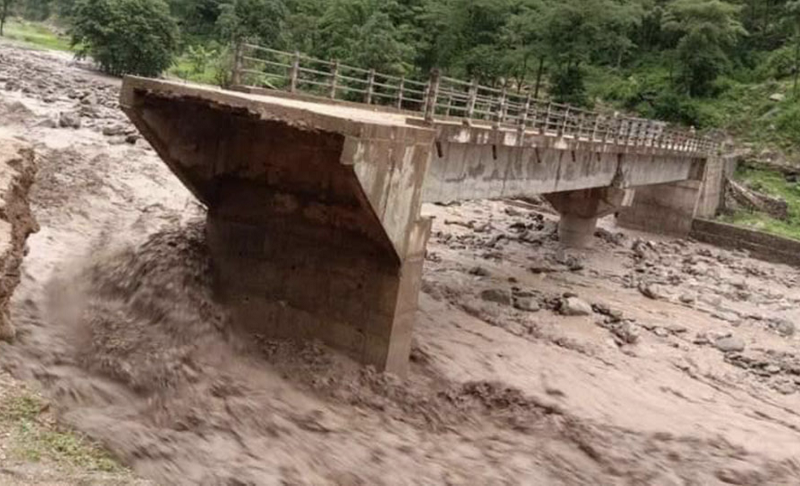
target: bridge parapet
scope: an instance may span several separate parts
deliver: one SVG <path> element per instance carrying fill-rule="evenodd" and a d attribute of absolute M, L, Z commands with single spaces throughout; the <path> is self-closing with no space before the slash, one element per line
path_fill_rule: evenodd
<path fill-rule="evenodd" d="M 626 116 L 616 113 L 610 115 L 533 97 L 531 92 L 486 86 L 441 75 L 438 70 L 433 70 L 428 79 L 422 80 L 376 72 L 375 70 L 345 65 L 337 61 L 314 58 L 298 52 L 291 53 L 251 44 L 242 44 L 236 48 L 236 60 L 232 76 L 235 88 L 256 93 L 261 89 L 287 92 L 295 96 L 311 96 L 318 100 L 373 106 L 378 109 L 400 112 L 419 117 L 427 123 L 453 121 L 469 126 L 477 125 L 535 133 L 545 136 L 612 145 L 639 150 L 650 149 L 702 156 L 707 156 L 719 150 L 719 142 L 689 130 L 676 127 L 661 121 Z"/>

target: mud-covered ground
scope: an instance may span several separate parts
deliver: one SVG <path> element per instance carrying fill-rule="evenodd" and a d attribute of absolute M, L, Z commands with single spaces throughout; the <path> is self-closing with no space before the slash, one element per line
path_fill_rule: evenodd
<path fill-rule="evenodd" d="M 120 114 L 116 101 L 118 82 L 88 72 L 61 55 L 31 52 L 0 43 L 0 133 L 32 141 L 39 153 L 40 174 L 31 200 L 42 230 L 33 236 L 11 312 L 20 333 L 15 345 L 0 345 L 0 365 L 17 379 L 39 383 L 62 421 L 98 441 L 143 477 L 165 485 L 680 485 L 800 485 L 800 350 L 795 325 L 800 325 L 800 271 L 707 246 L 614 229 L 612 220 L 604 221 L 593 250 L 580 253 L 558 251 L 553 213 L 535 200 L 486 202 L 424 208 L 435 218 L 416 327 L 410 378 L 404 381 L 360 367 L 317 344 L 280 343 L 232 333 L 224 310 L 215 305 L 202 229 L 203 211 Z M 12 468 L 0 455 L 0 485 Z"/>

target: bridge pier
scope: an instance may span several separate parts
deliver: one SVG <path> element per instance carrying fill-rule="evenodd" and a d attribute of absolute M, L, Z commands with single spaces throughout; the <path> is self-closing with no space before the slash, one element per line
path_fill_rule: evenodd
<path fill-rule="evenodd" d="M 604 187 L 547 194 L 545 197 L 561 215 L 559 226 L 559 237 L 562 245 L 569 248 L 589 248 L 592 243 L 598 219 L 616 212 L 630 204 L 632 193 L 627 190 L 610 187 Z"/>

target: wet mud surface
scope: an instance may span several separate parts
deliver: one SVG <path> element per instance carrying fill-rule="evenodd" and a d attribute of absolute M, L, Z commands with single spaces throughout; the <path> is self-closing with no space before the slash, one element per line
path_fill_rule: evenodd
<path fill-rule="evenodd" d="M 61 57 L 4 46 L 0 49 L 0 132 L 34 143 L 41 171 L 30 200 L 42 230 L 32 237 L 11 312 L 19 334 L 14 345 L 0 344 L 0 365 L 18 379 L 38 381 L 57 407 L 60 419 L 102 443 L 140 475 L 164 485 L 528 485 L 631 485 L 800 484 L 800 314 L 800 271 L 699 244 L 618 230 L 612 220 L 603 221 L 592 250 L 578 253 L 559 250 L 553 211 L 537 200 L 481 202 L 423 208 L 434 220 L 416 326 L 410 377 L 404 381 L 359 366 L 316 343 L 276 342 L 234 332 L 224 309 L 215 304 L 209 258 L 203 236 L 203 211 L 127 122 L 115 102 L 119 82 L 90 73 Z"/>

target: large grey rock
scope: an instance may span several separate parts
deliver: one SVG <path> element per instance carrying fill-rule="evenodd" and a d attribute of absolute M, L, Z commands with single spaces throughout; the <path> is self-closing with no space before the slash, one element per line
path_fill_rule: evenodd
<path fill-rule="evenodd" d="M 528 312 L 536 312 L 540 310 L 540 306 L 537 300 L 536 300 L 531 296 L 514 296 L 514 306 L 516 309 Z"/>
<path fill-rule="evenodd" d="M 81 117 L 79 113 L 75 112 L 61 112 L 59 116 L 59 126 L 63 128 L 80 128 L 81 124 Z"/>
<path fill-rule="evenodd" d="M 509 291 L 502 289 L 488 289 L 481 292 L 481 298 L 485 301 L 494 302 L 503 305 L 510 305 L 512 300 L 511 294 Z"/>
<path fill-rule="evenodd" d="M 560 314 L 567 316 L 587 316 L 592 314 L 593 312 L 591 305 L 584 301 L 576 297 L 570 297 L 563 300 L 560 310 Z"/>
<path fill-rule="evenodd" d="M 745 347 L 745 343 L 742 339 L 732 336 L 730 337 L 725 337 L 717 339 L 714 343 L 714 346 L 719 350 L 726 353 L 731 352 L 739 352 L 744 351 Z"/>

